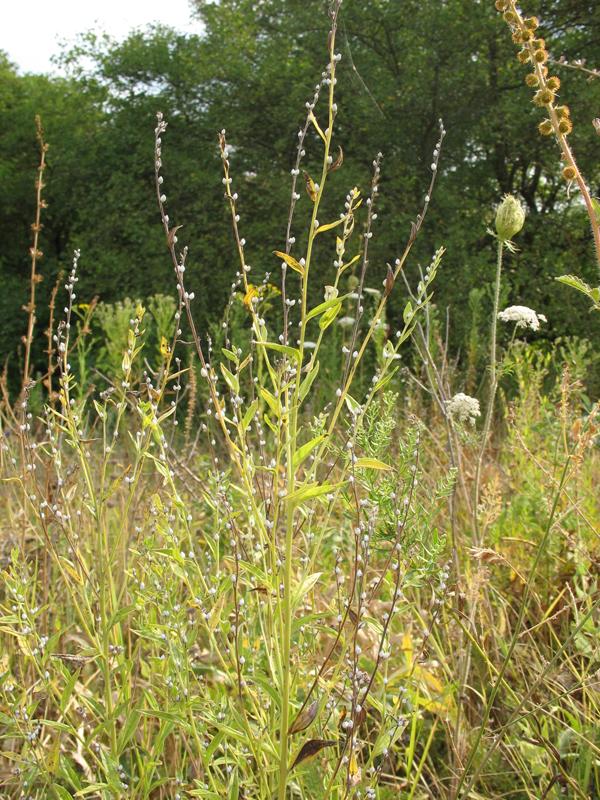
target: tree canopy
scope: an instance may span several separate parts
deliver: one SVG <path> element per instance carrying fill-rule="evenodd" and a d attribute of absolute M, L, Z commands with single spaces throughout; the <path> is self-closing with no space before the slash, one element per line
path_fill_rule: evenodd
<path fill-rule="evenodd" d="M 324 0 L 196 0 L 194 7 L 204 25 L 201 37 L 159 27 L 134 32 L 122 43 L 87 34 L 62 58 L 67 77 L 21 75 L 4 56 L 0 62 L 0 174 L 4 190 L 0 199 L 0 272 L 4 288 L 0 301 L 3 335 L 0 347 L 3 362 L 19 365 L 19 340 L 24 331 L 31 221 L 34 217 L 36 150 L 34 116 L 40 113 L 49 144 L 48 163 L 38 314 L 40 328 L 45 325 L 44 306 L 60 271 L 68 268 L 74 247 L 82 250 L 79 297 L 107 301 L 172 291 L 173 283 L 155 206 L 152 147 L 156 111 L 161 109 L 169 123 L 164 150 L 164 170 L 169 210 L 190 247 L 189 283 L 194 285 L 202 324 L 217 320 L 225 305 L 236 265 L 227 210 L 223 201 L 217 132 L 226 127 L 248 254 L 258 272 L 279 269 L 272 252 L 283 245 L 297 132 L 326 58 L 327 16 Z M 534 106 L 506 26 L 489 0 L 346 0 L 342 11 L 340 39 L 341 62 L 335 142 L 344 152 L 344 166 L 334 174 L 327 215 L 337 216 L 347 191 L 355 185 L 366 189 L 376 152 L 383 152 L 380 213 L 371 247 L 371 286 L 380 285 L 388 261 L 397 256 L 428 186 L 432 153 L 442 117 L 447 131 L 431 213 L 408 270 L 428 262 L 436 246 L 447 247 L 444 271 L 435 295 L 439 308 L 453 307 L 455 344 L 460 347 L 468 331 L 467 299 L 472 287 L 486 287 L 492 279 L 493 257 L 486 231 L 502 193 L 517 193 L 526 204 L 529 218 L 519 252 L 511 260 L 508 273 L 513 295 L 548 315 L 548 337 L 598 330 L 598 323 L 588 314 L 585 299 L 566 295 L 552 278 L 569 271 L 593 279 L 591 240 L 576 192 L 562 178 L 558 151 L 552 140 L 538 135 L 539 110 Z M 539 13 L 547 45 L 555 59 L 564 54 L 572 62 L 600 52 L 600 6 L 590 0 L 527 0 L 527 12 Z M 554 64 L 574 119 L 573 148 L 595 194 L 600 184 L 599 141 L 590 120 L 600 106 L 600 81 L 568 65 Z M 322 258 L 323 283 L 327 283 L 328 259 Z M 311 165 L 310 140 L 307 147 L 307 170 Z"/>

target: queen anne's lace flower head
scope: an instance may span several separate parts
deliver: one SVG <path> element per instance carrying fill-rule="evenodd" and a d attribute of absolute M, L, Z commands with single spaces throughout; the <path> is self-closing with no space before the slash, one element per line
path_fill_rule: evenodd
<path fill-rule="evenodd" d="M 474 425 L 476 418 L 481 415 L 479 400 L 461 392 L 454 395 L 451 399 L 446 402 L 446 408 L 448 416 L 454 421 L 459 422 L 463 424 L 467 423 Z"/>
<path fill-rule="evenodd" d="M 529 328 L 535 331 L 539 330 L 540 322 L 547 322 L 545 315 L 536 313 L 533 309 L 523 306 L 515 306 L 511 306 L 498 313 L 498 318 L 504 322 L 514 322 L 518 328 Z"/>

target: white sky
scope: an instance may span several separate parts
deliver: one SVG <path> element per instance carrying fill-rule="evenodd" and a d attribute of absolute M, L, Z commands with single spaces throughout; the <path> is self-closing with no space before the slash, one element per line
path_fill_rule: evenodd
<path fill-rule="evenodd" d="M 50 63 L 51 56 L 60 53 L 60 40 L 73 40 L 77 34 L 93 29 L 106 33 L 121 40 L 133 28 L 155 22 L 159 22 L 184 31 L 200 32 L 200 23 L 191 20 L 189 0 L 0 0 L 0 49 L 8 53 L 9 59 L 24 72 L 55 72 L 56 68 Z"/>

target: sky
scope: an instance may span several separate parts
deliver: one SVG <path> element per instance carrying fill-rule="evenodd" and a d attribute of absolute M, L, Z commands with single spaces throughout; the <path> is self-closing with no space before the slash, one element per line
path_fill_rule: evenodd
<path fill-rule="evenodd" d="M 0 49 L 8 53 L 9 59 L 19 67 L 22 72 L 58 72 L 51 62 L 51 56 L 60 53 L 60 40 L 72 41 L 77 34 L 92 29 L 107 33 L 118 39 L 124 38 L 129 30 L 155 22 L 159 22 L 184 31 L 199 32 L 200 26 L 198 22 L 191 19 L 188 0 L 0 0 Z"/>

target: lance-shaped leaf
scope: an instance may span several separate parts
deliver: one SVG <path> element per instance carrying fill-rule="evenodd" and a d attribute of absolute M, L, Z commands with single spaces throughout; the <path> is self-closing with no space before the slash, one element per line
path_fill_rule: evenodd
<path fill-rule="evenodd" d="M 312 202 L 316 201 L 318 195 L 318 191 L 314 182 L 310 175 L 305 171 L 303 173 L 305 181 L 306 190 Z"/>
<path fill-rule="evenodd" d="M 318 701 L 314 700 L 309 706 L 304 708 L 297 716 L 290 727 L 287 735 L 292 735 L 304 731 L 311 725 L 315 718 L 318 710 Z"/>
<path fill-rule="evenodd" d="M 374 458 L 366 457 L 361 457 L 354 463 L 354 467 L 358 469 L 370 469 L 384 471 L 390 471 L 392 468 L 388 465 L 378 459 Z"/>
<path fill-rule="evenodd" d="M 334 740 L 312 739 L 305 743 L 300 750 L 290 769 L 293 769 L 302 762 L 315 757 L 319 752 L 325 748 L 335 746 L 338 742 Z"/>
<path fill-rule="evenodd" d="M 290 267 L 297 272 L 303 276 L 305 271 L 303 266 L 292 256 L 282 251 L 275 250 L 273 254 L 280 258 Z"/>
<path fill-rule="evenodd" d="M 341 167 L 343 163 L 344 157 L 342 148 L 339 145 L 338 150 L 338 154 L 335 160 L 331 164 L 328 171 L 331 172 L 335 171 Z"/>

